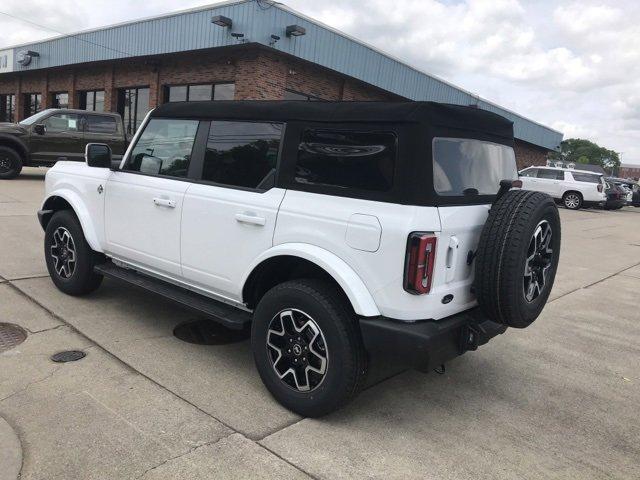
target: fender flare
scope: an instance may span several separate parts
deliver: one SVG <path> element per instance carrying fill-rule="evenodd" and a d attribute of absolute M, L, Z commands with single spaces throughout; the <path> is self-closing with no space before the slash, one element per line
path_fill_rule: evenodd
<path fill-rule="evenodd" d="M 22 157 L 23 160 L 29 160 L 29 150 L 25 142 L 19 138 L 15 136 L 6 134 L 0 134 L 0 143 L 5 144 L 8 146 L 15 147 L 18 152 Z"/>
<path fill-rule="evenodd" d="M 266 260 L 280 256 L 295 256 L 313 263 L 328 273 L 340 286 L 347 296 L 356 314 L 363 317 L 376 317 L 381 315 L 371 294 L 362 280 L 357 274 L 344 260 L 332 253 L 320 247 L 304 243 L 288 243 L 275 246 L 264 252 L 254 260 L 243 276 L 242 281 L 243 289 L 253 270 Z"/>
<path fill-rule="evenodd" d="M 49 210 L 47 203 L 55 197 L 63 198 L 72 208 L 80 222 L 85 238 L 91 249 L 97 252 L 104 252 L 101 246 L 96 233 L 95 225 L 89 213 L 80 196 L 72 190 L 65 188 L 61 188 L 49 193 L 42 205 L 42 210 Z"/>

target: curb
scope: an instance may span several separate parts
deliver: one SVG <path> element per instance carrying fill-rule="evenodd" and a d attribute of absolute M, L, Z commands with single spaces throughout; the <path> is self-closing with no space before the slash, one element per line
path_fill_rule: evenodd
<path fill-rule="evenodd" d="M 19 478 L 22 465 L 22 450 L 20 441 L 17 435 L 11 426 L 0 416 L 0 444 L 3 448 L 0 448 L 0 480 L 15 480 Z"/>

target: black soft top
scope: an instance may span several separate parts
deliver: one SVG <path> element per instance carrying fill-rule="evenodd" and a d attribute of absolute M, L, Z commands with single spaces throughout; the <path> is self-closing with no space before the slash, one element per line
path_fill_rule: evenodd
<path fill-rule="evenodd" d="M 421 123 L 436 126 L 456 128 L 468 131 L 478 131 L 510 139 L 513 135 L 513 123 L 500 115 L 473 107 L 431 102 L 364 102 L 256 101 L 241 101 L 170 102 L 162 105 L 152 112 L 151 117 L 241 120 L 291 122 L 323 122 L 346 123 L 354 122 L 371 123 Z"/>

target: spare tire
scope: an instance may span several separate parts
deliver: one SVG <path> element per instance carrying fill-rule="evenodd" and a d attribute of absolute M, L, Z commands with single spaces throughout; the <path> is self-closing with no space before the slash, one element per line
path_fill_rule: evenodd
<path fill-rule="evenodd" d="M 474 287 L 479 304 L 486 316 L 495 322 L 518 328 L 526 328 L 539 316 L 546 303 L 552 288 L 559 261 L 561 228 L 558 210 L 553 198 L 544 193 L 520 190 L 511 190 L 498 199 L 491 209 L 482 231 L 476 256 Z"/>

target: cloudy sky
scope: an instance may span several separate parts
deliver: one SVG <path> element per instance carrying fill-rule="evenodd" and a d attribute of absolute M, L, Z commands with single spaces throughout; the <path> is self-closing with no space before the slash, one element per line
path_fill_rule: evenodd
<path fill-rule="evenodd" d="M 417 67 L 535 120 L 564 132 L 566 137 L 588 138 L 622 153 L 623 163 L 640 163 L 640 3 L 636 0 L 558 0 L 459 0 L 284 0 L 287 5 L 361 39 Z M 142 2 L 122 0 L 2 0 L 0 11 L 40 23 L 65 33 L 211 3 L 203 1 L 146 0 Z M 54 34 L 0 14 L 0 47 L 47 37 Z"/>

